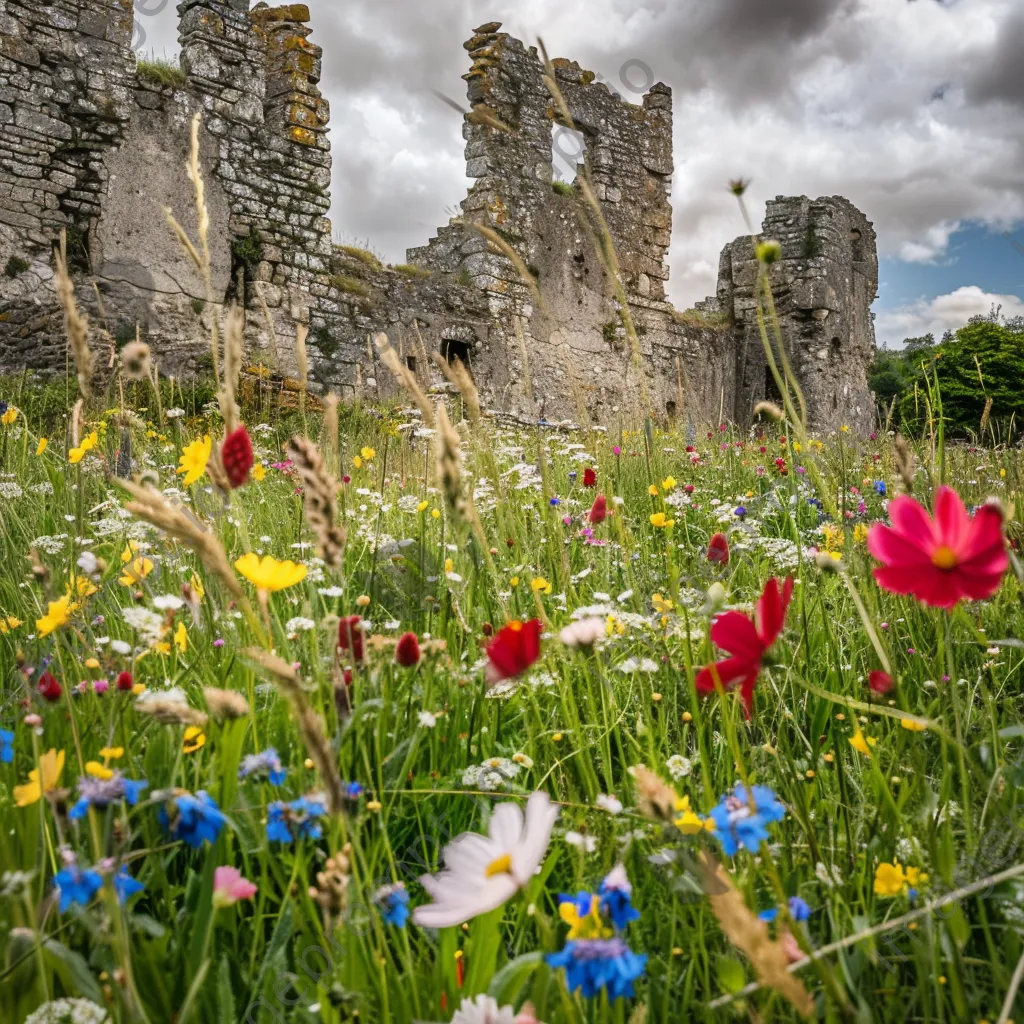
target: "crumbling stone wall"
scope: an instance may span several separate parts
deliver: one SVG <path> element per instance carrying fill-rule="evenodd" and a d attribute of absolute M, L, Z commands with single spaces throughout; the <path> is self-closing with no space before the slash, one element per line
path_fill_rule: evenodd
<path fill-rule="evenodd" d="M 621 281 L 636 328 L 638 353 L 627 338 L 617 291 L 600 256 L 603 236 L 579 186 L 553 182 L 553 134 L 567 129 L 546 85 L 538 52 L 489 23 L 467 40 L 469 112 L 463 121 L 468 175 L 475 180 L 456 217 L 398 267 L 386 267 L 370 253 L 331 244 L 329 109 L 318 88 L 323 52 L 310 40 L 309 11 L 303 4 L 249 9 L 249 0 L 180 0 L 181 71 L 167 82 L 137 71 L 131 48 L 132 0 L 0 0 L 0 265 L 0 369 L 64 369 L 65 345 L 52 289 L 52 251 L 62 227 L 67 230 L 80 301 L 118 346 L 141 330 L 167 374 L 201 372 L 211 321 L 229 301 L 244 301 L 251 358 L 293 372 L 296 324 L 308 324 L 312 386 L 350 397 L 395 393 L 369 338 L 383 330 L 427 388 L 443 382 L 430 354 L 467 361 L 486 403 L 531 417 L 610 419 L 637 408 L 664 416 L 747 419 L 755 402 L 771 393 L 752 309 L 754 275 L 749 238 L 726 247 L 717 296 L 681 314 L 665 298 L 671 235 L 672 97 L 663 83 L 653 84 L 639 104 L 627 103 L 575 62 L 557 58 L 553 70 L 574 126 L 582 135 L 587 172 L 618 260 Z M 866 423 L 872 414 L 865 378 L 873 344 L 869 308 L 878 278 L 871 225 L 844 199 L 771 203 L 764 231 L 782 242 L 784 258 L 774 271 L 777 296 L 796 369 L 818 423 Z M 167 205 L 195 238 L 192 190 L 185 172 L 189 126 L 196 111 L 202 112 L 201 154 L 209 215 L 214 301 L 208 305 L 204 282 L 168 230 L 162 212 Z M 511 260 L 473 228 L 478 223 L 496 231 L 517 257 Z"/>

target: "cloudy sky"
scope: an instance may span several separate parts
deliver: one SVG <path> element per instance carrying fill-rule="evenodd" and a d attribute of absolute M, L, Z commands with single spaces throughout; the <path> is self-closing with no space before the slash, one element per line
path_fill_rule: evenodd
<path fill-rule="evenodd" d="M 674 90 L 675 160 L 671 296 L 681 308 L 713 292 L 720 246 L 742 232 L 742 223 L 726 184 L 730 178 L 749 177 L 751 212 L 760 220 L 766 200 L 780 194 L 845 195 L 866 212 L 878 231 L 882 268 L 876 319 L 879 341 L 897 345 L 904 337 L 958 327 L 968 316 L 1001 302 L 1005 314 L 1024 314 L 1024 0 L 429 0 L 309 0 L 316 42 L 325 48 L 323 90 L 332 105 L 334 225 L 338 238 L 366 244 L 392 262 L 401 261 L 406 247 L 423 243 L 454 212 L 466 189 L 459 116 L 438 100 L 433 89 L 460 99 L 469 62 L 461 44 L 481 22 L 496 20 L 524 40 L 542 36 L 551 53 L 577 59 L 629 99 L 639 101 L 646 76 L 638 60 Z M 140 48 L 170 57 L 177 53 L 175 5 L 164 0 L 136 0 L 138 22 L 146 36 Z"/>

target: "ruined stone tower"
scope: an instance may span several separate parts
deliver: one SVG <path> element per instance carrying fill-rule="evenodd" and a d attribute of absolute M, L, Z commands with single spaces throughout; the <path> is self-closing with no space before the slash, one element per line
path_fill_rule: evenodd
<path fill-rule="evenodd" d="M 665 300 L 671 235 L 672 97 L 664 83 L 651 83 L 637 103 L 629 103 L 575 62 L 557 58 L 552 67 L 575 130 L 555 108 L 537 52 L 489 22 L 467 40 L 469 113 L 463 119 L 468 176 L 475 180 L 456 217 L 398 267 L 383 266 L 371 253 L 331 243 L 329 109 L 318 89 L 322 51 L 311 42 L 306 5 L 249 8 L 248 0 L 180 1 L 181 70 L 138 67 L 131 52 L 132 0 L 0 0 L 0 266 L 0 369 L 64 370 L 67 349 L 52 284 L 52 249 L 64 228 L 79 301 L 108 339 L 101 363 L 138 330 L 150 342 L 165 374 L 204 373 L 210 322 L 231 300 L 244 302 L 250 359 L 293 372 L 296 324 L 309 325 L 310 386 L 347 396 L 386 397 L 396 388 L 368 339 L 383 331 L 426 388 L 444 385 L 431 354 L 468 363 L 485 403 L 529 417 L 612 419 L 621 411 L 745 422 L 757 400 L 773 396 L 755 317 L 752 240 L 739 238 L 723 251 L 718 295 L 682 313 Z M 790 356 L 817 426 L 869 425 L 874 412 L 866 381 L 874 341 L 869 308 L 878 281 L 873 229 L 843 198 L 771 202 L 763 232 L 783 245 L 772 279 Z M 192 189 L 185 171 L 190 121 L 202 112 L 201 155 L 209 214 L 214 304 L 208 309 L 203 281 L 165 224 L 165 206 L 196 236 Z M 567 139 L 578 147 L 561 176 L 572 180 L 576 161 L 584 163 L 619 266 L 620 294 L 600 257 L 603 236 L 578 180 L 555 182 L 555 165 Z M 639 352 L 635 354 L 622 324 L 622 293 L 635 321 Z M 491 244 L 473 224 L 496 231 L 513 256 Z"/>

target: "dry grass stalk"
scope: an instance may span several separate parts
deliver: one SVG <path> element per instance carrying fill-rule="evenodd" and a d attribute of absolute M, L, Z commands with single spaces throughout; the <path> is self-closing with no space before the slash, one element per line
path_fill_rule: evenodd
<path fill-rule="evenodd" d="M 466 414 L 471 423 L 477 424 L 481 417 L 481 407 L 478 392 L 470 374 L 460 359 L 456 358 L 454 362 L 450 364 L 439 352 L 435 351 L 431 353 L 433 360 L 449 382 L 458 389 L 464 400 L 466 408 Z"/>
<path fill-rule="evenodd" d="M 330 392 L 323 400 L 323 407 L 324 429 L 327 437 L 328 451 L 326 458 L 328 465 L 332 464 L 337 458 L 340 452 L 339 427 L 339 399 L 337 395 Z"/>
<path fill-rule="evenodd" d="M 644 765 L 638 765 L 630 770 L 636 783 L 636 792 L 637 805 L 642 815 L 652 820 L 672 821 L 675 815 L 675 806 L 678 798 L 675 790 Z"/>
<path fill-rule="evenodd" d="M 486 239 L 495 251 L 506 257 L 514 266 L 521 279 L 530 291 L 533 301 L 543 313 L 546 309 L 535 277 L 530 271 L 528 266 L 516 250 L 490 226 L 474 221 L 469 221 L 468 225 Z"/>
<path fill-rule="evenodd" d="M 755 417 L 762 413 L 769 416 L 776 421 L 781 421 L 785 419 L 785 412 L 774 403 L 769 401 L 760 401 L 754 408 L 753 413 Z"/>
<path fill-rule="evenodd" d="M 986 401 L 980 423 L 979 431 L 979 435 L 983 435 L 988 426 L 990 421 L 991 411 L 993 404 L 993 399 L 989 396 Z"/>
<path fill-rule="evenodd" d="M 58 300 L 63 310 L 65 332 L 76 369 L 79 392 L 85 400 L 92 396 L 91 384 L 94 371 L 94 357 L 89 348 L 89 325 L 85 317 L 79 310 L 75 301 L 73 286 L 67 271 L 66 256 L 66 236 L 62 229 L 60 250 L 55 255 L 55 288 Z"/>
<path fill-rule="evenodd" d="M 240 414 L 236 399 L 237 386 L 242 367 L 244 355 L 244 314 L 238 303 L 232 303 L 227 312 L 224 331 L 224 357 L 223 384 L 218 394 L 218 398 L 226 433 L 232 432 L 238 425 Z"/>
<path fill-rule="evenodd" d="M 425 425 L 431 428 L 435 426 L 434 413 L 429 401 L 412 372 L 401 360 L 389 342 L 386 334 L 377 333 L 373 340 L 381 359 L 420 410 Z"/>
<path fill-rule="evenodd" d="M 170 700 L 154 697 L 149 699 L 136 701 L 135 708 L 138 712 L 146 714 L 162 724 L 194 726 L 201 728 L 207 724 L 208 716 L 204 713 L 179 700 Z"/>
<path fill-rule="evenodd" d="M 444 402 L 439 402 L 437 408 L 436 416 L 437 432 L 435 439 L 435 456 L 437 472 L 443 495 L 453 524 L 461 524 L 467 520 L 467 505 L 462 492 L 462 478 L 460 444 L 460 437 L 451 424 Z"/>
<path fill-rule="evenodd" d="M 258 648 L 248 648 L 242 652 L 260 667 L 271 679 L 292 705 L 298 727 L 309 755 L 315 765 L 325 788 L 329 810 L 336 815 L 344 810 L 344 790 L 336 767 L 334 755 L 326 738 L 321 719 L 310 706 L 307 696 L 297 674 L 290 664 L 275 655 Z"/>
<path fill-rule="evenodd" d="M 337 481 L 328 471 L 320 454 L 313 442 L 306 437 L 294 436 L 288 443 L 287 454 L 294 464 L 302 483 L 304 508 L 307 521 L 317 538 L 317 551 L 326 563 L 333 568 L 340 568 L 346 538 L 346 531 L 336 524 L 337 509 L 336 505 Z"/>
<path fill-rule="evenodd" d="M 70 420 L 71 435 L 72 447 L 79 447 L 85 428 L 84 405 L 84 398 L 79 398 L 73 408 Z"/>
<path fill-rule="evenodd" d="M 238 580 L 231 567 L 223 547 L 216 535 L 178 507 L 172 504 L 161 492 L 134 482 L 117 479 L 117 483 L 134 498 L 126 507 L 129 512 L 155 526 L 174 540 L 181 542 L 190 548 L 200 557 L 207 569 L 220 578 L 229 592 L 236 600 L 245 601 L 245 595 Z"/>
<path fill-rule="evenodd" d="M 750 911 L 730 877 L 712 857 L 702 852 L 700 861 L 703 884 L 715 915 L 728 940 L 749 959 L 762 983 L 772 988 L 787 1000 L 804 1016 L 812 1016 L 815 1003 L 801 981 L 789 972 L 789 958 L 781 942 L 771 939 L 768 924 Z"/>
<path fill-rule="evenodd" d="M 254 290 L 265 321 L 271 345 L 272 359 L 272 366 L 276 370 L 279 364 L 278 339 L 270 310 L 266 302 L 263 287 L 263 282 L 256 280 L 254 284 Z"/>
<path fill-rule="evenodd" d="M 307 390 L 309 366 L 306 342 L 308 337 L 309 329 L 306 324 L 298 323 L 296 327 L 296 335 L 295 344 L 298 378 L 303 393 Z"/>
<path fill-rule="evenodd" d="M 237 691 L 211 687 L 206 687 L 203 692 L 210 714 L 219 721 L 228 721 L 245 717 L 249 715 L 251 710 L 250 706 L 244 695 Z"/>
<path fill-rule="evenodd" d="M 896 467 L 906 493 L 910 495 L 913 491 L 915 471 L 915 461 L 914 456 L 906 439 L 903 435 L 897 435 L 894 441 Z"/>
<path fill-rule="evenodd" d="M 527 346 L 521 317 L 513 316 L 513 324 L 518 344 L 523 371 L 522 375 L 524 395 L 528 403 L 534 404 L 532 380 Z"/>

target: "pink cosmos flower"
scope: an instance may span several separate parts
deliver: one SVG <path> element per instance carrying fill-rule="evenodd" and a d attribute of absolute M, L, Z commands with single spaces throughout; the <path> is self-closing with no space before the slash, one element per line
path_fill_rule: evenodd
<path fill-rule="evenodd" d="M 230 906 L 243 899 L 250 899 L 257 893 L 257 885 L 242 877 L 238 869 L 230 866 L 221 866 L 215 869 L 214 878 L 213 905 L 217 908 Z"/>
<path fill-rule="evenodd" d="M 977 600 L 992 596 L 998 589 L 1009 564 L 1002 527 L 1003 515 L 995 504 L 979 506 L 972 519 L 957 492 L 942 485 L 935 492 L 935 514 L 933 519 L 924 507 L 911 497 L 904 495 L 891 500 L 888 511 L 892 526 L 877 524 L 871 528 L 867 538 L 868 551 L 883 565 L 874 570 L 874 576 L 882 588 L 894 593 L 913 595 L 919 602 L 933 607 L 952 608 L 962 599 Z"/>

